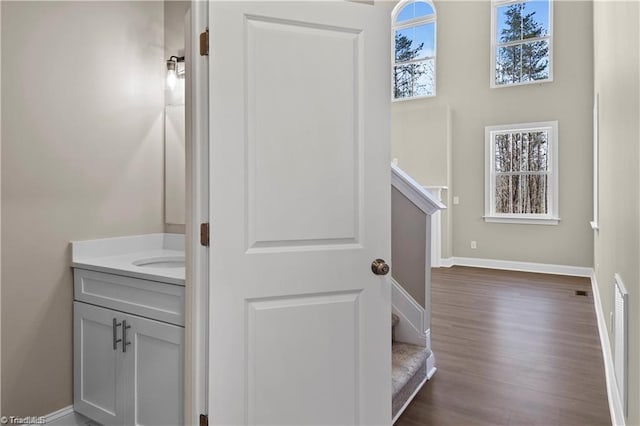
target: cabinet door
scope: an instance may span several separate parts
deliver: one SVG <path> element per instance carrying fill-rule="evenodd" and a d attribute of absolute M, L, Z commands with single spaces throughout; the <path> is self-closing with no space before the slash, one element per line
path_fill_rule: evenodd
<path fill-rule="evenodd" d="M 131 315 L 123 315 L 126 325 L 131 327 L 126 330 L 127 346 L 123 358 L 123 372 L 125 380 L 125 424 L 140 426 L 175 426 L 184 424 L 184 391 L 183 354 L 184 328 Z"/>
<path fill-rule="evenodd" d="M 114 350 L 114 318 L 120 323 L 119 313 L 110 310 L 79 302 L 74 302 L 74 410 L 104 425 L 123 424 L 124 419 L 123 402 L 123 381 L 120 375 L 122 370 L 122 360 L 119 343 Z M 120 339 L 121 327 L 117 327 L 115 335 Z"/>

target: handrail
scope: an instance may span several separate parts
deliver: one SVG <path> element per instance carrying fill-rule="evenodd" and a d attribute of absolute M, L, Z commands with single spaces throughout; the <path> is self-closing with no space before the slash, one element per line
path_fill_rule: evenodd
<path fill-rule="evenodd" d="M 391 185 L 395 188 L 426 214 L 432 215 L 438 211 L 447 208 L 442 202 L 438 200 L 405 172 L 396 165 L 391 162 Z"/>

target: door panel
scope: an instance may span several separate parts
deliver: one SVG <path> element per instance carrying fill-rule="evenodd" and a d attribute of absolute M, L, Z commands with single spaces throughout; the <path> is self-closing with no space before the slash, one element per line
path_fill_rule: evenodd
<path fill-rule="evenodd" d="M 321 26 L 316 23 L 283 20 L 273 21 L 266 17 L 251 16 L 246 20 L 247 58 L 246 66 L 248 99 L 247 106 L 249 232 L 249 247 L 279 246 L 292 247 L 303 245 L 358 241 L 359 207 L 361 195 L 359 170 L 360 166 L 361 143 L 358 93 L 361 69 L 358 64 L 363 36 L 351 29 Z"/>
<path fill-rule="evenodd" d="M 174 426 L 184 423 L 184 389 L 183 372 L 184 332 L 183 328 L 135 316 L 122 316 L 131 327 L 127 332 L 127 341 L 132 343 L 127 348 L 127 352 L 122 354 L 124 359 L 124 376 L 127 383 L 127 392 L 126 399 L 131 405 L 126 408 L 126 424 L 140 426 Z"/>
<path fill-rule="evenodd" d="M 358 320 L 359 292 L 342 293 L 248 301 L 248 344 L 245 356 L 247 360 L 249 397 L 248 406 L 249 424 L 306 424 L 311 417 L 316 424 L 357 424 L 359 400 L 357 365 L 358 361 L 357 343 L 359 330 Z"/>
<path fill-rule="evenodd" d="M 390 424 L 391 416 L 390 286 L 387 278 L 371 274 L 371 260 L 390 256 L 389 129 L 389 47 L 388 12 L 383 8 L 345 2 L 209 2 L 210 7 L 210 204 L 211 238 L 210 256 L 209 413 L 211 424 L 325 424 Z"/>
<path fill-rule="evenodd" d="M 74 302 L 74 356 L 76 360 L 74 364 L 74 410 L 103 424 L 123 424 L 122 381 L 120 375 L 122 361 L 118 355 L 118 349 L 113 348 L 113 320 L 116 316 L 116 312 L 79 302 Z M 121 329 L 117 328 L 117 337 Z"/>

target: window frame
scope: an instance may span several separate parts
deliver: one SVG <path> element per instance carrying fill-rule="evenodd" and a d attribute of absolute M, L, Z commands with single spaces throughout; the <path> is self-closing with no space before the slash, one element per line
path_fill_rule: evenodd
<path fill-rule="evenodd" d="M 491 0 L 491 25 L 490 80 L 490 89 L 501 88 L 549 83 L 554 81 L 553 72 L 553 37 L 554 39 L 553 18 L 554 0 L 545 0 L 549 2 L 549 15 L 548 20 L 549 28 L 549 32 L 548 36 L 523 40 L 515 42 L 511 42 L 500 44 L 496 38 L 497 26 L 496 17 L 498 8 L 501 7 L 519 3 L 528 3 L 536 0 Z M 496 49 L 501 45 L 507 46 L 520 45 L 542 40 L 548 40 L 549 48 L 549 75 L 546 79 L 522 82 L 502 84 L 496 84 Z"/>
<path fill-rule="evenodd" d="M 391 14 L 391 80 L 392 80 L 390 97 L 392 102 L 405 101 L 418 99 L 431 98 L 436 96 L 437 90 L 437 11 L 434 3 L 430 0 L 401 0 L 395 6 Z M 428 95 L 422 95 L 399 98 L 395 98 L 395 90 L 394 69 L 398 64 L 408 64 L 414 62 L 424 61 L 432 59 L 434 63 L 433 74 L 433 93 Z M 428 23 L 434 23 L 434 53 L 432 57 L 428 56 L 422 59 L 409 61 L 400 63 L 396 63 L 395 46 L 395 31 L 399 29 L 409 28 Z M 429 15 L 410 19 L 401 23 L 396 22 L 398 14 L 402 11 L 404 7 L 411 3 L 416 3 L 419 2 L 426 3 L 432 8 L 433 13 Z"/>
<path fill-rule="evenodd" d="M 559 180 L 558 159 L 558 121 L 547 121 L 545 122 L 537 122 L 501 125 L 489 126 L 485 127 L 485 213 L 483 217 L 486 222 L 503 223 L 558 225 L 560 220 L 558 213 L 558 184 Z M 508 214 L 495 212 L 495 184 L 496 180 L 495 161 L 495 134 L 510 133 L 531 132 L 532 131 L 548 131 L 548 149 L 547 192 L 548 214 Z"/>

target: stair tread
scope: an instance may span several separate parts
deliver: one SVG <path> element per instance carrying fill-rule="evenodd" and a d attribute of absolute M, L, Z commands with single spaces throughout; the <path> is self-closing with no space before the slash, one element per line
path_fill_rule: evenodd
<path fill-rule="evenodd" d="M 420 346 L 406 343 L 394 342 L 392 345 L 392 392 L 395 396 L 403 387 L 420 369 L 425 364 L 430 352 L 427 348 Z"/>

